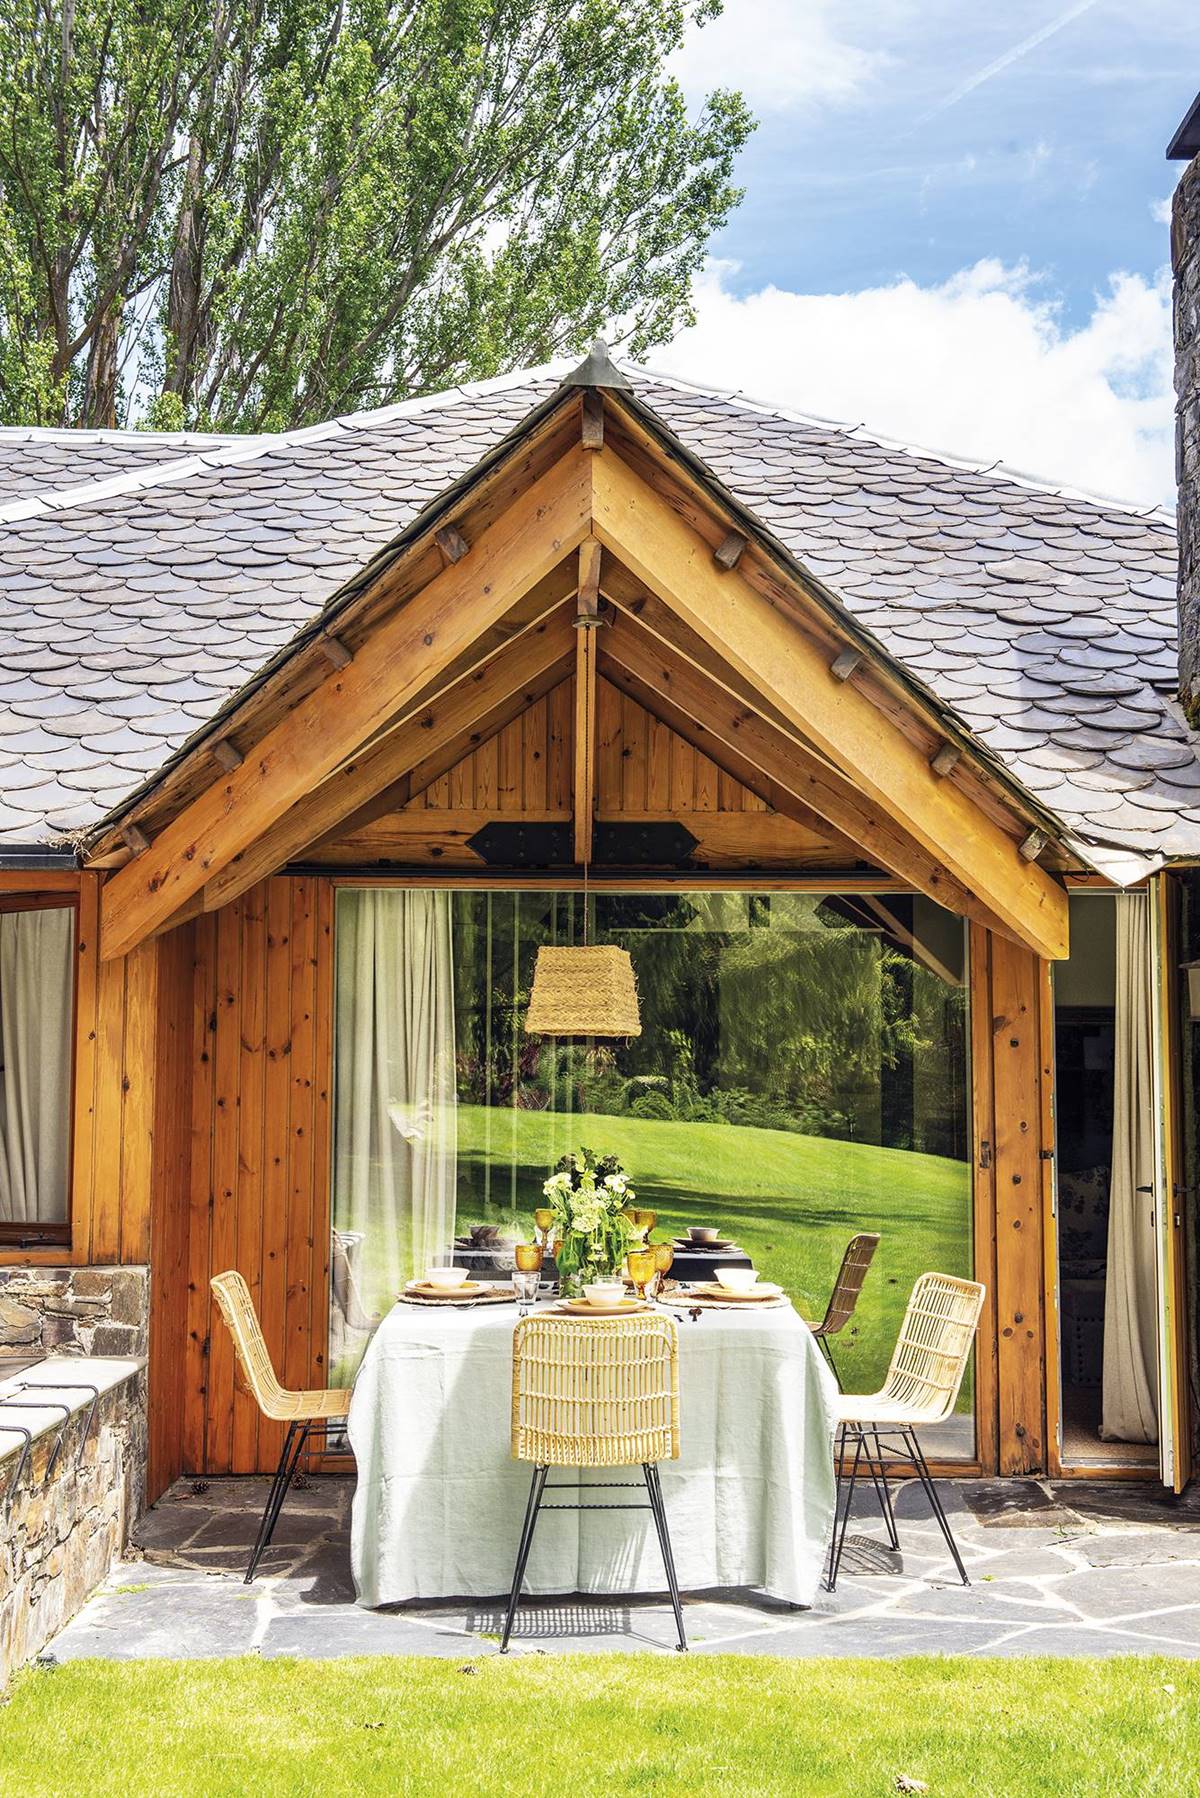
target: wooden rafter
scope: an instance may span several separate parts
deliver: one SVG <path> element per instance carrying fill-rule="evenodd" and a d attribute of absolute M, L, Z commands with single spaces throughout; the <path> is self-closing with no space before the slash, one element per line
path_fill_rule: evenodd
<path fill-rule="evenodd" d="M 602 459 L 577 449 L 525 489 L 481 536 L 462 560 L 441 570 L 397 612 L 382 620 L 346 669 L 334 673 L 266 734 L 238 768 L 208 788 L 164 829 L 150 850 L 111 877 L 103 892 L 101 948 L 105 959 L 123 954 L 167 923 L 173 914 L 237 855 L 244 852 L 314 785 L 339 765 L 506 612 L 588 534 L 591 471 Z"/>
<path fill-rule="evenodd" d="M 576 625 L 573 776 L 573 840 L 575 861 L 583 866 L 590 862 L 592 853 L 595 789 L 597 704 L 596 681 L 597 661 L 596 630 Z"/>
<path fill-rule="evenodd" d="M 829 657 L 745 579 L 740 568 L 724 571 L 714 565 L 711 546 L 618 456 L 608 453 L 592 459 L 592 529 L 605 547 L 697 633 L 703 635 L 742 676 L 790 721 L 797 731 L 890 817 L 903 820 L 907 832 L 998 920 L 1002 930 L 1052 960 L 1067 953 L 1067 906 L 1064 888 L 1037 864 L 1023 861 L 1014 842 L 956 785 L 933 775 L 927 754 L 888 719 L 856 682 L 831 680 Z"/>
<path fill-rule="evenodd" d="M 747 763 L 773 784 L 771 803 L 794 816 L 793 805 L 798 802 L 809 817 L 814 813 L 856 844 L 865 857 L 953 911 L 996 925 L 990 910 L 880 806 L 797 737 L 762 717 L 674 647 L 657 640 L 637 621 L 625 615 L 619 617 L 605 641 L 605 668 L 649 710 L 723 766 L 731 750 L 739 760 L 727 770 L 743 779 Z"/>
<path fill-rule="evenodd" d="M 468 751 L 471 734 L 488 732 L 488 715 L 503 708 L 505 720 L 561 677 L 574 643 L 570 607 L 567 601 L 551 616 L 519 636 L 478 669 L 466 675 L 428 703 L 409 713 L 361 754 L 341 766 L 204 886 L 204 910 L 217 909 L 333 832 L 353 828 L 365 821 L 364 809 L 373 806 L 372 817 L 397 806 L 396 782 L 410 779 L 418 765 L 448 753 L 450 765 Z M 429 780 L 420 773 L 409 790 L 418 792 Z"/>

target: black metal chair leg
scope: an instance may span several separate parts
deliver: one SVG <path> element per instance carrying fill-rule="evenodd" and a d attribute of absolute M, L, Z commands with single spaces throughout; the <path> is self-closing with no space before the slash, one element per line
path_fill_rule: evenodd
<path fill-rule="evenodd" d="M 542 1496 L 548 1473 L 548 1466 L 535 1466 L 532 1474 L 524 1522 L 518 1549 L 512 1586 L 500 1644 L 500 1654 L 507 1652 Z"/>
<path fill-rule="evenodd" d="M 886 1464 L 878 1432 L 864 1432 L 864 1447 L 869 1473 L 874 1487 L 888 1535 L 889 1545 L 893 1552 L 899 1552 L 899 1540 L 887 1477 Z M 865 1446 L 866 1437 L 870 1433 L 874 1438 L 874 1453 Z"/>
<path fill-rule="evenodd" d="M 292 1479 L 298 1467 L 311 1427 L 309 1422 L 300 1423 L 295 1421 L 290 1424 L 258 1534 L 243 1583 L 252 1583 L 260 1561 L 271 1541 Z"/>
<path fill-rule="evenodd" d="M 818 1344 L 834 1376 L 839 1392 L 844 1390 L 839 1370 L 833 1355 L 831 1347 L 826 1336 L 817 1336 Z"/>
<path fill-rule="evenodd" d="M 858 1472 L 864 1449 L 864 1433 L 861 1429 L 856 1432 L 856 1448 L 854 1460 L 848 1477 L 841 1474 L 841 1465 L 845 1450 L 848 1431 L 844 1424 L 840 1432 L 838 1448 L 838 1483 L 845 1485 L 845 1505 L 842 1513 L 839 1530 L 836 1503 L 834 1537 L 831 1543 L 830 1565 L 826 1585 L 827 1591 L 834 1592 L 845 1542 Z"/>
<path fill-rule="evenodd" d="M 929 1499 L 934 1515 L 948 1546 L 963 1585 L 970 1585 L 968 1576 L 938 1493 L 914 1431 L 906 1430 L 903 1434 L 921 1482 Z"/>
<path fill-rule="evenodd" d="M 657 1531 L 678 1633 L 678 1651 L 688 1652 L 679 1589 L 658 1469 L 655 1464 L 643 1464 L 643 1474 Z"/>

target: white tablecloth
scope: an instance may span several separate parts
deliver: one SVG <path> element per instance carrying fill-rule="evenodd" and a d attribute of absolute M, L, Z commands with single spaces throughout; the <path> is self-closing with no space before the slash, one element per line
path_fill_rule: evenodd
<path fill-rule="evenodd" d="M 532 1470 L 510 1457 L 513 1306 L 438 1310 L 397 1304 L 373 1337 L 355 1383 L 348 1428 L 358 1467 L 350 1553 L 359 1602 L 369 1607 L 422 1598 L 494 1596 L 508 1591 Z M 682 1588 L 750 1587 L 797 1604 L 810 1604 L 819 1582 L 835 1501 L 832 1451 L 834 1382 L 807 1327 L 790 1307 L 747 1313 L 705 1311 L 696 1319 L 679 1316 L 681 1456 L 659 1467 L 677 1568 Z M 650 1512 L 542 1511 L 528 1567 L 526 1590 L 538 1594 L 662 1591 L 665 1579 Z M 626 1493 L 598 1490 L 595 1500 L 642 1502 L 640 1469 L 582 1473 L 580 1483 L 630 1478 L 640 1489 Z M 575 1473 L 555 1468 L 551 1482 L 573 1482 Z"/>

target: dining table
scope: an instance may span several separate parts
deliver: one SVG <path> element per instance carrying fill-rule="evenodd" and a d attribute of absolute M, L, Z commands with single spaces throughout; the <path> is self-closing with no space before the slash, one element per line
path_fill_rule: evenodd
<path fill-rule="evenodd" d="M 510 1587 L 532 1470 L 511 1455 L 513 1347 L 519 1308 L 513 1303 L 395 1305 L 376 1330 L 357 1372 L 347 1427 L 357 1466 L 350 1555 L 358 1602 L 367 1608 L 421 1600 L 497 1597 Z M 688 1592 L 746 1588 L 798 1606 L 811 1605 L 820 1581 L 835 1509 L 833 1406 L 837 1387 L 807 1325 L 790 1304 L 694 1308 L 685 1293 L 662 1304 L 678 1320 L 680 1456 L 659 1466 L 680 1586 Z M 641 1469 L 554 1469 L 553 1483 L 581 1489 L 589 1509 L 543 1510 L 528 1563 L 525 1591 L 537 1595 L 661 1592 L 665 1579 L 650 1511 L 589 1507 L 640 1502 L 645 1492 L 613 1490 L 613 1480 L 641 1483 Z"/>

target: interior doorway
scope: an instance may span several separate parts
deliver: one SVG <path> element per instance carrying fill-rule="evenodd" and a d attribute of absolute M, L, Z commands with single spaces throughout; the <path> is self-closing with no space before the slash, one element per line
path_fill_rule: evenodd
<path fill-rule="evenodd" d="M 1153 1174 L 1145 1164 L 1157 1125 L 1150 1099 L 1150 1086 L 1137 1055 L 1139 978 L 1130 979 L 1130 924 L 1136 933 L 1138 917 L 1119 923 L 1117 894 L 1073 894 L 1070 903 L 1071 957 L 1055 966 L 1057 1226 L 1061 1460 L 1064 1468 L 1158 1469 L 1157 1422 L 1147 1384 L 1156 1390 L 1157 1333 L 1153 1280 Z M 1140 1374 L 1140 1403 L 1126 1389 Z M 1147 1005 L 1151 972 L 1147 952 L 1144 974 Z M 1118 929 L 1127 931 L 1119 954 Z"/>

